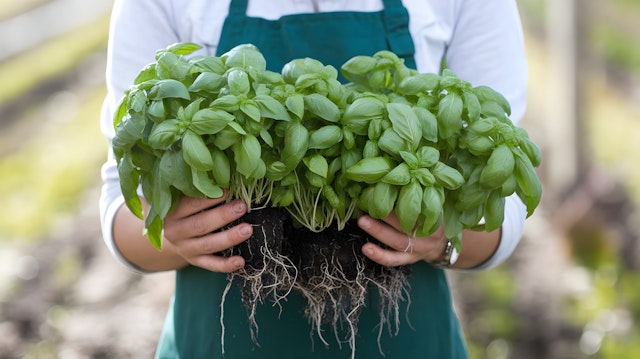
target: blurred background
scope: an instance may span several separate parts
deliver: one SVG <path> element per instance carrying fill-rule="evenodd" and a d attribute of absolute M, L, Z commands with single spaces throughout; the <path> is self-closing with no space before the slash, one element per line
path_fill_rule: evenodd
<path fill-rule="evenodd" d="M 495 269 L 479 273 L 450 272 L 456 305 L 468 339 L 472 358 L 631 358 L 640 356 L 640 167 L 640 30 L 640 0 L 547 0 L 519 0 L 530 67 L 530 104 L 523 125 L 543 151 L 543 162 L 538 172 L 544 184 L 543 203 L 526 224 L 525 236 L 513 257 Z M 97 124 L 104 91 L 104 74 L 109 14 L 112 0 L 0 0 L 0 221 L 0 358 L 151 358 L 173 287 L 173 274 L 165 273 L 143 276 L 130 273 L 110 257 L 101 241 L 97 205 L 100 183 L 99 170 L 108 149 Z"/>

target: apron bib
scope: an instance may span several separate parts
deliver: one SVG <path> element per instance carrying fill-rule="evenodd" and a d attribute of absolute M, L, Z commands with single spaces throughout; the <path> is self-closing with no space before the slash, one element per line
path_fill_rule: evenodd
<path fill-rule="evenodd" d="M 225 274 L 211 272 L 195 267 L 187 267 L 177 271 L 175 294 L 168 313 L 155 358 L 254 358 L 303 359 L 349 358 L 352 350 L 347 343 L 339 343 L 335 338 L 331 327 L 324 328 L 323 336 L 330 344 L 325 346 L 304 317 L 305 300 L 297 293 L 292 291 L 280 307 L 268 302 L 258 307 L 256 317 L 258 326 L 257 343 L 252 342 L 246 311 L 242 303 L 239 289 L 234 285 L 222 304 L 222 295 L 227 282 Z M 232 0 L 228 17 L 224 24 L 217 52 L 219 56 L 239 44 L 252 43 L 266 56 L 268 70 L 279 72 L 286 63 L 297 58 L 312 57 L 339 70 L 341 65 L 353 56 L 373 54 L 381 50 L 390 50 L 402 58 L 407 66 L 415 68 L 413 43 L 408 28 L 408 15 L 400 0 L 384 0 L 384 10 L 377 12 L 341 12 L 289 15 L 274 21 L 246 16 L 247 0 Z M 397 335 L 385 327 L 379 338 L 379 324 L 378 297 L 376 291 L 370 291 L 368 301 L 360 316 L 356 344 L 356 358 L 404 358 L 467 359 L 466 348 L 456 315 L 453 311 L 448 284 L 444 272 L 423 262 L 412 266 L 410 307 L 405 301 L 400 307 L 401 319 Z M 222 354 L 222 327 L 219 309 L 224 303 L 224 354 Z"/>
<path fill-rule="evenodd" d="M 246 12 L 248 0 L 232 0 L 228 16 L 224 24 L 216 55 L 221 55 L 236 46 L 245 43 L 251 43 L 257 46 L 266 59 L 268 70 L 279 72 L 286 63 L 297 58 L 311 57 L 327 65 L 331 65 L 340 70 L 341 65 L 351 58 L 358 55 L 371 55 L 381 50 L 390 50 L 403 59 L 408 67 L 415 69 L 414 46 L 408 27 L 408 13 L 399 0 L 384 0 L 384 9 L 379 12 L 330 12 L 282 16 L 278 21 L 247 17 Z"/>

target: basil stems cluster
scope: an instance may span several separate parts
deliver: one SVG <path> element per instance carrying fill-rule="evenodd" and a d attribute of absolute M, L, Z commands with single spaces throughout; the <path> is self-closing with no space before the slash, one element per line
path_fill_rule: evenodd
<path fill-rule="evenodd" d="M 201 47 L 191 43 L 179 43 L 157 52 L 156 61 L 142 70 L 126 93 L 114 117 L 115 135 L 111 144 L 117 160 L 121 187 L 127 205 L 134 214 L 145 219 L 145 231 L 153 244 L 160 249 L 163 220 L 176 206 L 181 196 L 219 197 L 227 187 L 231 198 L 239 198 L 251 205 L 284 207 L 297 222 L 313 231 L 320 231 L 334 224 L 340 228 L 363 211 L 376 218 L 383 218 L 395 211 L 405 232 L 411 235 L 429 235 L 444 223 L 446 236 L 459 248 L 462 229 L 495 230 L 503 223 L 505 197 L 515 193 L 524 201 L 530 216 L 540 201 L 541 186 L 534 168 L 540 164 L 540 150 L 523 129 L 513 125 L 509 119 L 510 105 L 503 96 L 487 86 L 473 87 L 446 69 L 442 75 L 420 74 L 409 68 L 392 52 L 382 51 L 372 56 L 357 56 L 345 63 L 340 71 L 351 82 L 343 86 L 338 80 L 338 70 L 311 58 L 297 59 L 285 65 L 280 73 L 266 70 L 266 61 L 257 48 L 249 44 L 239 46 L 220 56 L 188 56 Z M 139 196 L 139 188 L 151 207 L 144 217 Z"/>

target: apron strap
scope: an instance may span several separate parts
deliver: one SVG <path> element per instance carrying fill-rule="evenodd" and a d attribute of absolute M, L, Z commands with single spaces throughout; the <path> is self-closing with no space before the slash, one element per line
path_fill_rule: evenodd
<path fill-rule="evenodd" d="M 248 4 L 248 0 L 231 0 L 230 6 L 229 9 L 229 15 L 238 16 L 245 16 L 246 14 Z"/>
<path fill-rule="evenodd" d="M 414 56 L 415 50 L 412 38 L 409 29 L 409 15 L 401 0 L 383 0 L 384 7 L 383 14 L 384 23 L 387 33 L 387 40 L 389 44 L 390 50 L 400 57 L 404 59 L 406 66 L 415 69 L 416 67 Z"/>

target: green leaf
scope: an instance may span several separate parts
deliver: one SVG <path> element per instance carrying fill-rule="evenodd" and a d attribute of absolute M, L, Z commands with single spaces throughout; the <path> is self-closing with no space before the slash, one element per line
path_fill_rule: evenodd
<path fill-rule="evenodd" d="M 253 100 L 258 107 L 262 117 L 285 121 L 290 121 L 291 119 L 285 107 L 279 102 L 272 97 L 267 95 L 258 95 L 253 98 Z"/>
<path fill-rule="evenodd" d="M 427 168 L 431 167 L 437 163 L 439 159 L 440 153 L 437 149 L 430 146 L 422 146 L 417 150 L 416 156 L 418 159 L 418 166 Z"/>
<path fill-rule="evenodd" d="M 345 127 L 349 128 L 352 132 L 358 135 L 365 135 L 367 134 L 370 121 L 374 119 L 382 119 L 384 114 L 385 106 L 381 100 L 373 97 L 362 97 L 353 101 L 346 109 L 341 121 Z"/>
<path fill-rule="evenodd" d="M 147 114 L 153 121 L 158 123 L 164 120 L 166 116 L 166 112 L 164 107 L 164 103 L 161 99 L 156 101 L 151 101 L 147 109 Z"/>
<path fill-rule="evenodd" d="M 137 192 L 140 182 L 140 173 L 137 168 L 134 167 L 129 153 L 125 153 L 118 163 L 118 170 L 120 181 L 120 185 L 123 196 L 124 196 L 126 205 L 134 215 L 141 219 L 143 219 L 142 204 Z"/>
<path fill-rule="evenodd" d="M 386 157 L 371 157 L 367 158 L 364 158 L 360 160 L 354 165 L 347 168 L 346 173 L 347 178 L 355 181 L 369 183 L 374 183 L 380 180 L 397 165 L 392 160 Z"/>
<path fill-rule="evenodd" d="M 212 134 L 216 134 L 226 127 L 230 122 L 234 121 L 235 117 L 227 112 L 222 110 L 216 110 L 208 108 L 200 110 L 193 115 L 189 128 L 188 129 L 199 135 Z"/>
<path fill-rule="evenodd" d="M 183 81 L 190 72 L 191 66 L 185 59 L 180 56 L 170 52 L 158 52 L 156 59 L 157 64 L 156 67 L 156 73 L 159 78 L 164 79 L 171 79 Z"/>
<path fill-rule="evenodd" d="M 153 182 L 153 191 L 151 199 L 150 197 L 150 202 L 154 207 L 156 212 L 161 219 L 165 218 L 171 208 L 172 202 L 172 194 L 169 185 L 163 180 L 162 176 L 159 175 L 159 171 L 155 171 L 156 176 Z"/>
<path fill-rule="evenodd" d="M 399 187 L 383 182 L 379 182 L 374 185 L 373 199 L 375 200 L 369 205 L 369 213 L 373 218 L 382 219 L 388 216 L 394 208 L 395 206 L 399 191 Z"/>
<path fill-rule="evenodd" d="M 175 119 L 167 120 L 160 123 L 155 124 L 151 130 L 148 138 L 148 142 L 151 147 L 155 149 L 168 149 L 172 145 L 179 139 L 180 131 L 179 125 L 179 121 Z"/>
<path fill-rule="evenodd" d="M 188 88 L 190 92 L 199 92 L 218 93 L 225 84 L 225 78 L 217 73 L 209 72 L 202 72 L 194 81 Z"/>
<path fill-rule="evenodd" d="M 505 198 L 501 196 L 500 192 L 495 190 L 490 193 L 484 208 L 485 228 L 486 232 L 490 232 L 500 228 L 504 220 Z"/>
<path fill-rule="evenodd" d="M 399 151 L 410 151 L 408 143 L 401 138 L 395 131 L 393 128 L 387 128 L 380 137 L 378 141 L 378 145 L 380 149 L 391 155 L 399 155 Z"/>
<path fill-rule="evenodd" d="M 435 178 L 438 183 L 446 189 L 453 190 L 458 188 L 464 184 L 465 180 L 461 173 L 454 168 L 447 165 L 442 162 L 438 162 L 430 169 Z"/>
<path fill-rule="evenodd" d="M 255 45 L 247 44 L 243 44 L 235 47 L 221 56 L 227 68 L 239 67 L 240 68 L 246 68 L 253 67 L 260 71 L 266 70 L 266 60 Z"/>
<path fill-rule="evenodd" d="M 411 177 L 419 181 L 420 184 L 424 186 L 433 186 L 436 182 L 435 176 L 426 168 L 419 168 L 417 169 L 411 170 L 410 173 Z"/>
<path fill-rule="evenodd" d="M 415 169 L 419 168 L 419 162 L 417 157 L 413 153 L 405 151 L 400 151 L 399 154 L 404 162 L 407 163 L 408 167 L 411 169 Z"/>
<path fill-rule="evenodd" d="M 308 131 L 301 123 L 295 122 L 291 122 L 286 125 L 283 151 L 281 157 L 283 163 L 290 169 L 295 168 L 305 155 L 308 148 L 309 136 Z"/>
<path fill-rule="evenodd" d="M 193 186 L 193 182 L 191 174 L 191 169 L 185 162 L 182 150 L 170 150 L 164 152 L 160 160 L 159 169 L 160 176 L 169 184 L 179 190 L 183 194 L 192 197 L 197 197 L 201 195 L 200 191 Z"/>
<path fill-rule="evenodd" d="M 401 186 L 409 183 L 411 176 L 410 172 L 409 167 L 406 163 L 401 163 L 398 165 L 384 176 L 380 181 L 394 185 Z"/>
<path fill-rule="evenodd" d="M 395 210 L 397 216 L 400 221 L 400 224 L 403 231 L 408 234 L 412 234 L 417 223 L 422 207 L 423 190 L 418 181 L 411 181 L 409 184 L 402 186 L 399 193 Z"/>
<path fill-rule="evenodd" d="M 242 95 L 247 95 L 251 87 L 250 84 L 249 78 L 246 72 L 240 69 L 231 69 L 227 74 L 227 85 L 230 93 L 235 96 Z"/>
<path fill-rule="evenodd" d="M 206 146 L 202 138 L 192 131 L 188 130 L 184 134 L 182 141 L 182 149 L 185 162 L 194 168 L 203 171 L 207 171 L 213 169 L 213 163 L 210 151 Z"/>
<path fill-rule="evenodd" d="M 465 115 L 467 121 L 470 123 L 477 121 L 480 117 L 481 110 L 481 106 L 480 102 L 475 94 L 469 91 L 465 91 L 463 94 L 463 100 L 465 111 L 464 109 L 463 115 Z"/>
<path fill-rule="evenodd" d="M 420 127 L 422 131 L 422 138 L 428 141 L 436 143 L 438 139 L 438 122 L 436 116 L 426 109 L 418 106 L 414 106 L 413 110 L 420 124 Z"/>
<path fill-rule="evenodd" d="M 505 144 L 501 144 L 494 149 L 489 158 L 485 167 L 482 171 L 480 177 L 480 184 L 485 187 L 491 189 L 495 189 L 501 187 L 513 173 L 515 162 L 514 155 L 511 148 Z"/>
<path fill-rule="evenodd" d="M 260 131 L 260 137 L 264 143 L 268 146 L 273 148 L 274 145 L 273 138 L 270 132 L 265 128 Z"/>
<path fill-rule="evenodd" d="M 473 92 L 481 103 L 490 102 L 494 102 L 498 104 L 507 115 L 511 115 L 511 108 L 509 103 L 507 99 L 501 94 L 495 90 L 490 87 L 486 86 L 478 86 L 473 88 Z"/>
<path fill-rule="evenodd" d="M 411 107 L 402 103 L 390 103 L 386 106 L 389 116 L 389 118 L 395 131 L 399 136 L 410 144 L 410 150 L 414 151 L 418 146 L 422 137 L 422 130 L 417 116 Z"/>
<path fill-rule="evenodd" d="M 147 216 L 145 220 L 145 227 L 143 231 L 143 235 L 146 235 L 149 239 L 151 244 L 158 250 L 162 249 L 163 238 L 162 233 L 163 225 L 163 221 L 160 217 L 155 211 L 154 207 L 151 207 Z"/>
<path fill-rule="evenodd" d="M 443 192 L 432 186 L 423 187 L 423 194 L 421 206 L 421 213 L 424 217 L 423 228 L 422 230 L 424 234 L 428 235 L 433 233 L 432 230 L 434 226 L 439 223 L 443 212 L 444 196 Z M 425 232 L 431 232 L 429 233 L 424 233 Z"/>
<path fill-rule="evenodd" d="M 444 227 L 445 237 L 452 241 L 455 240 L 460 241 L 464 227 L 460 220 L 460 213 L 456 210 L 454 205 L 449 201 L 445 201 L 443 208 L 444 218 Z"/>
<path fill-rule="evenodd" d="M 403 79 L 398 86 L 398 90 L 401 94 L 406 95 L 414 95 L 420 93 L 429 92 L 435 90 L 439 86 L 441 77 L 439 75 L 432 73 L 425 73 L 423 74 L 417 74 Z"/>
<path fill-rule="evenodd" d="M 216 134 L 215 139 L 213 143 L 215 147 L 221 150 L 225 150 L 228 148 L 241 141 L 243 135 L 247 134 L 238 123 L 234 122 L 229 122 L 228 126 Z"/>
<path fill-rule="evenodd" d="M 221 187 L 225 188 L 229 188 L 230 183 L 231 171 L 230 162 L 227 156 L 222 150 L 215 149 L 211 152 L 214 166 L 212 172 L 214 180 L 214 183 Z"/>
<path fill-rule="evenodd" d="M 237 96 L 233 95 L 225 95 L 217 98 L 212 102 L 210 106 L 215 109 L 223 110 L 231 113 L 239 110 L 239 100 Z"/>
<path fill-rule="evenodd" d="M 209 177 L 208 173 L 194 168 L 191 169 L 192 177 L 194 186 L 203 193 L 206 197 L 213 198 L 218 198 L 222 196 L 223 190 L 217 185 L 213 184 L 213 180 Z"/>
<path fill-rule="evenodd" d="M 221 58 L 217 57 L 207 56 L 194 56 L 188 59 L 189 63 L 193 65 L 198 71 L 204 72 L 208 72 L 216 74 L 221 75 L 225 72 L 225 68 Z"/>
<path fill-rule="evenodd" d="M 317 154 L 310 157 L 305 157 L 304 162 L 308 169 L 312 172 L 325 179 L 328 177 L 328 170 L 329 168 L 327 160 L 321 155 Z"/>
<path fill-rule="evenodd" d="M 333 146 L 338 143 L 342 140 L 342 131 L 340 127 L 335 125 L 327 125 L 320 128 L 314 131 L 310 134 L 308 147 L 312 149 L 325 149 Z"/>
<path fill-rule="evenodd" d="M 245 100 L 240 103 L 240 108 L 241 112 L 251 119 L 256 122 L 260 122 L 261 118 L 261 115 L 260 110 L 257 105 L 252 101 L 254 100 Z"/>
<path fill-rule="evenodd" d="M 286 98 L 285 104 L 286 108 L 292 113 L 298 117 L 298 119 L 302 119 L 304 115 L 304 107 L 305 109 L 304 100 L 304 96 L 300 94 L 296 94 Z"/>
<path fill-rule="evenodd" d="M 234 159 L 236 166 L 236 170 L 241 174 L 248 179 L 257 167 L 261 157 L 261 148 L 259 142 L 255 136 L 248 134 L 242 138 L 241 142 L 234 145 Z"/>
<path fill-rule="evenodd" d="M 320 94 L 314 93 L 305 96 L 304 99 L 305 109 L 315 115 L 327 121 L 337 123 L 340 119 L 340 110 L 337 105 L 330 100 L 326 97 Z"/>
<path fill-rule="evenodd" d="M 447 139 L 455 135 L 462 127 L 462 117 L 463 103 L 460 97 L 454 93 L 449 93 L 442 98 L 438 106 L 438 111 L 437 115 L 438 123 L 438 132 L 442 139 Z"/>
<path fill-rule="evenodd" d="M 165 79 L 159 81 L 150 89 L 148 97 L 152 100 L 159 100 L 167 98 L 180 98 L 188 100 L 190 99 L 190 95 L 188 90 L 186 86 L 180 82 L 176 80 L 172 79 Z"/>
<path fill-rule="evenodd" d="M 176 43 L 169 46 L 164 51 L 170 52 L 177 55 L 188 55 L 202 48 L 201 46 L 195 43 L 191 42 L 179 42 L 181 43 Z"/>
<path fill-rule="evenodd" d="M 367 75 L 374 69 L 377 64 L 377 59 L 367 56 L 355 56 L 350 59 L 342 65 L 341 70 L 343 76 L 349 80 L 354 83 L 363 85 L 368 83 L 367 79 Z"/>

